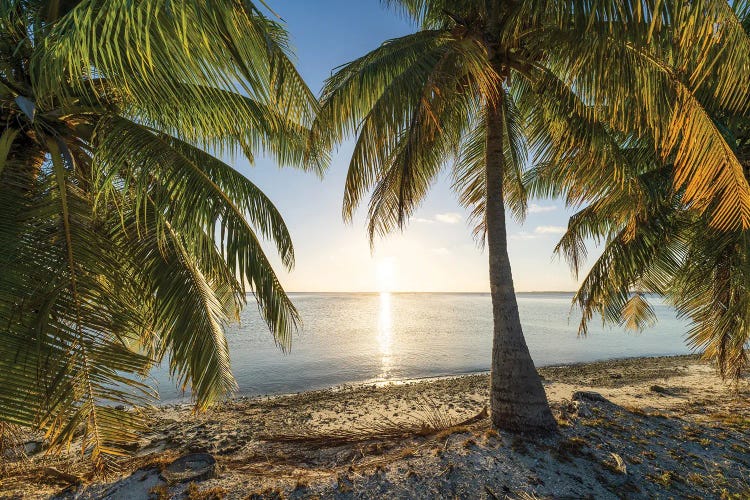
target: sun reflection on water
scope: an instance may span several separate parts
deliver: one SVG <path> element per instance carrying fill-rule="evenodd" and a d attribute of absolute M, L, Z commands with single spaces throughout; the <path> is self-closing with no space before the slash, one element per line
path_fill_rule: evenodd
<path fill-rule="evenodd" d="M 393 339 L 392 318 L 391 293 L 383 292 L 380 295 L 380 299 L 378 319 L 378 333 L 377 338 L 381 360 L 381 372 L 379 378 L 384 379 L 390 378 L 390 374 L 393 363 L 392 354 Z"/>

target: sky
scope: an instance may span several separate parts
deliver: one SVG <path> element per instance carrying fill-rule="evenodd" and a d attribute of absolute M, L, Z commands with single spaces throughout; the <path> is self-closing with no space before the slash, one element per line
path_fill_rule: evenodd
<path fill-rule="evenodd" d="M 352 223 L 344 224 L 341 214 L 344 184 L 352 143 L 350 139 L 338 148 L 323 179 L 291 168 L 279 169 L 271 159 L 258 159 L 253 166 L 240 157 L 232 160 L 234 167 L 253 181 L 272 199 L 286 221 L 294 243 L 296 264 L 291 272 L 286 272 L 268 244 L 267 251 L 285 289 L 289 292 L 489 292 L 487 253 L 473 240 L 471 223 L 453 191 L 447 169 L 403 231 L 397 231 L 377 241 L 371 253 L 365 224 L 366 200 Z M 333 69 L 370 51 L 386 40 L 414 32 L 417 28 L 398 14 L 382 6 L 379 0 L 273 0 L 268 3 L 285 22 L 295 49 L 297 67 L 316 95 Z M 516 292 L 576 290 L 577 283 L 563 259 L 553 256 L 553 249 L 565 227 L 570 213 L 561 200 L 530 200 L 528 217 L 522 226 L 508 217 L 509 250 Z"/>

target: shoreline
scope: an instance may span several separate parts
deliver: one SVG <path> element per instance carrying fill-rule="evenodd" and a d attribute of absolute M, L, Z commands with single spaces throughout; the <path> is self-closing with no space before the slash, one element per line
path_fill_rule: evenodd
<path fill-rule="evenodd" d="M 526 436 L 492 431 L 484 410 L 488 403 L 488 373 L 415 380 L 401 384 L 345 386 L 295 394 L 239 398 L 216 405 L 205 413 L 194 414 L 189 403 L 150 408 L 150 426 L 133 445 L 134 456 L 121 462 L 122 474 L 102 480 L 92 476 L 73 449 L 69 456 L 54 459 L 39 452 L 0 478 L 0 498 L 48 498 L 72 486 L 43 473 L 50 468 L 81 480 L 75 498 L 149 498 L 157 487 L 171 498 L 185 498 L 189 488 L 220 498 L 389 498 L 417 497 L 544 498 L 561 496 L 615 498 L 624 491 L 630 499 L 658 496 L 717 497 L 724 491 L 750 495 L 750 389 L 747 378 L 734 386 L 724 385 L 709 366 L 691 355 L 624 359 L 550 366 L 538 369 L 560 429 L 557 436 Z M 161 473 L 168 463 L 189 453 L 207 453 L 216 460 L 216 470 L 209 479 L 169 483 Z"/>
<path fill-rule="evenodd" d="M 313 393 L 336 392 L 345 390 L 363 388 L 372 386 L 377 387 L 400 386 L 414 383 L 435 381 L 477 376 L 489 376 L 490 370 L 480 370 L 451 374 L 383 380 L 376 379 L 343 383 L 321 388 L 290 392 L 266 393 L 253 395 L 239 393 L 229 398 L 224 402 L 244 401 L 256 399 L 267 399 Z M 660 360 L 681 359 L 699 361 L 700 355 L 696 354 L 674 354 L 672 355 L 632 356 L 617 358 L 607 358 L 589 361 L 581 361 L 565 363 L 544 364 L 535 367 L 540 374 L 545 371 L 574 368 L 578 366 L 592 366 L 615 364 L 619 362 L 628 363 L 640 360 Z M 189 396 L 178 399 L 172 399 L 161 401 L 153 406 L 157 407 L 191 405 Z"/>

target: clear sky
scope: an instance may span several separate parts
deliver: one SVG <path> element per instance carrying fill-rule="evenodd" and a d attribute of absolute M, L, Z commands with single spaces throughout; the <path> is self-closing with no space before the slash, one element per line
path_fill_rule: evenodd
<path fill-rule="evenodd" d="M 260 159 L 252 167 L 243 159 L 234 160 L 235 167 L 254 181 L 274 201 L 288 224 L 294 243 L 297 263 L 293 271 L 285 273 L 275 255 L 272 260 L 286 291 L 459 291 L 484 292 L 489 290 L 487 254 L 475 245 L 467 217 L 450 188 L 450 179 L 446 171 L 404 231 L 394 233 L 376 242 L 374 253 L 370 251 L 365 224 L 366 202 L 361 208 L 353 224 L 343 224 L 341 212 L 344 181 L 352 145 L 350 141 L 344 144 L 334 153 L 330 167 L 324 179 L 292 169 L 278 169 L 272 161 Z M 378 0 L 270 0 L 269 4 L 285 21 L 296 50 L 298 69 L 316 94 L 332 69 L 372 50 L 385 40 L 413 32 L 417 28 L 392 11 L 385 9 Z M 560 200 L 534 200 L 523 227 L 509 219 L 508 230 L 511 263 L 516 291 L 574 290 L 576 283 L 564 262 L 553 256 L 552 250 L 567 222 L 568 214 Z"/>

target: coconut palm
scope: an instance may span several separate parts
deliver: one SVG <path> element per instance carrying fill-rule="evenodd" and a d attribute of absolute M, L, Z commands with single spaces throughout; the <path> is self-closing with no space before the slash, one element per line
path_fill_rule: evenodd
<path fill-rule="evenodd" d="M 593 179 L 578 168 L 564 169 L 552 164 L 540 166 L 528 173 L 528 184 L 533 192 L 563 194 L 571 206 L 586 205 L 570 218 L 568 228 L 555 249 L 565 257 L 577 275 L 586 259 L 586 243 L 591 240 L 603 246 L 603 250 L 583 279 L 574 300 L 583 312 L 579 330 L 584 333 L 594 314 L 599 314 L 605 323 L 619 324 L 638 330 L 655 323 L 656 319 L 648 294 L 659 295 L 676 308 L 679 316 L 691 320 L 692 326 L 687 336 L 688 344 L 716 365 L 723 377 L 737 380 L 748 369 L 750 341 L 750 234 L 742 227 L 725 230 L 712 228 L 712 218 L 687 201 L 686 188 L 675 188 L 673 181 L 675 166 L 671 161 L 662 161 L 649 141 L 629 139 L 625 141 L 612 137 L 621 157 L 624 176 L 619 178 L 603 176 Z M 729 108 L 716 100 L 712 92 L 696 94 L 696 99 L 720 132 L 723 144 L 735 156 L 734 161 L 743 166 L 745 179 L 750 180 L 750 88 L 745 87 L 745 101 L 737 108 Z M 746 6 L 735 2 L 736 22 L 750 34 L 750 16 Z M 581 197 L 581 185 L 589 186 Z"/>
<path fill-rule="evenodd" d="M 263 251 L 261 238 L 271 241 L 286 267 L 292 267 L 295 258 L 289 234 L 275 205 L 248 179 L 214 155 L 269 153 L 282 164 L 317 167 L 321 162 L 306 149 L 307 129 L 318 104 L 290 62 L 285 31 L 248 1 L 61 1 L 3 0 L 0 5 L 0 247 L 0 422 L 43 429 L 53 446 L 65 445 L 82 432 L 83 447 L 100 467 L 121 452 L 120 445 L 132 439 L 140 421 L 139 413 L 119 408 L 152 401 L 155 395 L 144 377 L 153 365 L 167 358 L 171 373 L 184 389 L 189 387 L 200 409 L 234 390 L 224 327 L 245 304 L 250 290 L 277 343 L 287 348 L 298 317 Z"/>
<path fill-rule="evenodd" d="M 741 67 L 749 61 L 746 47 L 724 1 L 672 2 L 633 2 L 622 0 L 509 2 L 489 0 L 395 0 L 387 1 L 422 25 L 419 32 L 388 41 L 375 50 L 339 68 L 323 89 L 321 110 L 313 128 L 314 140 L 327 146 L 357 134 L 346 181 L 342 215 L 349 221 L 362 198 L 371 191 L 368 218 L 369 240 L 403 226 L 422 201 L 439 172 L 453 158 L 454 189 L 477 222 L 476 233 L 488 249 L 494 324 L 491 387 L 492 422 L 497 427 L 518 431 L 554 429 L 555 423 L 522 333 L 507 250 L 505 206 L 522 219 L 527 195 L 521 180 L 528 149 L 539 163 L 564 167 L 575 160 L 577 169 L 591 177 L 612 177 L 619 165 L 611 137 L 652 137 L 651 149 L 674 160 L 673 183 L 686 190 L 686 201 L 710 216 L 716 228 L 750 226 L 750 188 L 740 174 L 742 170 L 694 99 L 695 91 L 706 92 L 705 77 L 721 67 Z M 747 83 L 747 73 L 734 71 L 713 78 L 714 97 L 728 107 L 739 107 L 743 98 L 736 85 Z M 716 204 L 705 203 L 706 196 L 719 200 Z M 663 60 L 673 57 L 675 65 L 664 65 Z M 736 43 L 737 50 L 725 51 L 726 46 Z M 724 54 L 717 64 L 715 55 Z"/>

